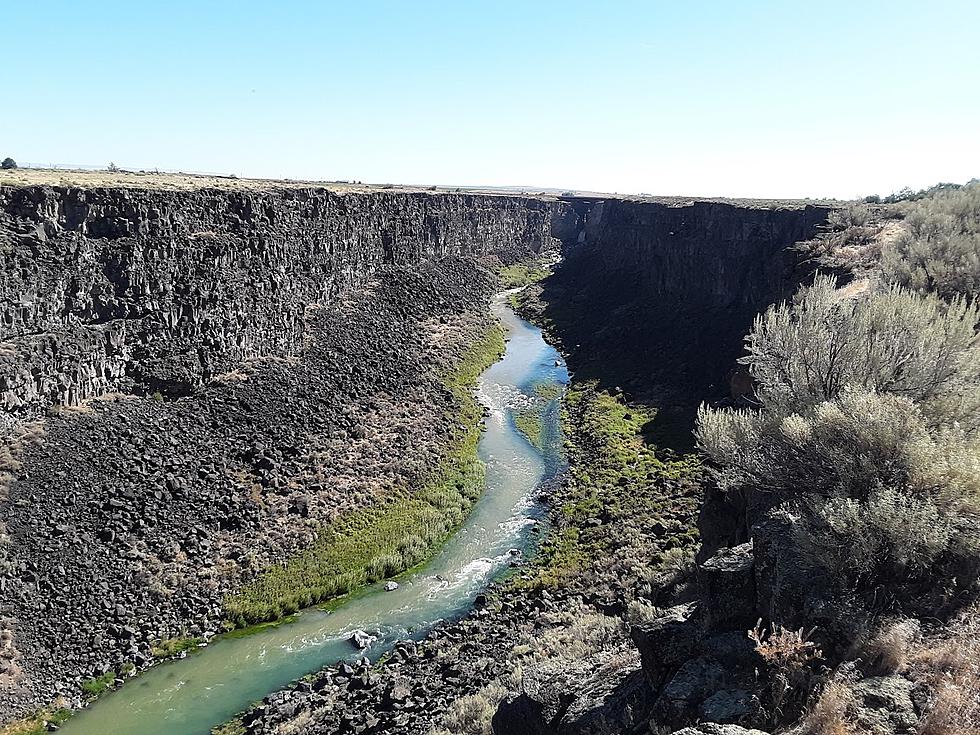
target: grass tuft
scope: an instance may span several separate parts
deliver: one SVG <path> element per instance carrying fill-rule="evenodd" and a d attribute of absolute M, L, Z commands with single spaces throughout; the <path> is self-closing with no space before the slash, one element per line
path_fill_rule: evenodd
<path fill-rule="evenodd" d="M 187 651 L 198 650 L 198 645 L 202 639 L 195 637 L 180 637 L 163 640 L 151 647 L 151 652 L 154 657 L 159 658 L 169 658 L 177 656 L 181 653 Z"/>
<path fill-rule="evenodd" d="M 90 698 L 94 699 L 100 696 L 107 691 L 112 688 L 116 675 L 112 670 L 100 676 L 89 679 L 82 683 L 81 687 L 83 692 Z"/>

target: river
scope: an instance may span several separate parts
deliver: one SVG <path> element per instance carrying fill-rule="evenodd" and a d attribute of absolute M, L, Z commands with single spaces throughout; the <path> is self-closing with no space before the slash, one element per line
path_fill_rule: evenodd
<path fill-rule="evenodd" d="M 398 579 L 399 589 L 385 592 L 382 584 L 373 585 L 342 601 L 329 612 L 316 608 L 303 611 L 294 621 L 245 636 L 220 638 L 182 660 L 166 662 L 143 673 L 75 715 L 60 728 L 67 735 L 208 735 L 212 727 L 227 721 L 250 704 L 299 677 L 333 663 L 362 656 L 347 639 L 358 628 L 379 637 L 366 653 L 374 660 L 400 639 L 420 638 L 439 621 L 461 615 L 470 608 L 477 594 L 513 564 L 515 548 L 523 553 L 531 549 L 535 536 L 531 529 L 545 514 L 535 497 L 538 486 L 562 467 L 558 391 L 569 381 L 564 363 L 537 328 L 519 318 L 506 306 L 506 293 L 494 298 L 491 308 L 509 333 L 504 357 L 481 374 L 477 388 L 478 399 L 490 410 L 478 449 L 487 466 L 486 489 L 463 525 L 438 554 L 423 567 Z M 543 425 L 541 448 L 536 448 L 514 426 L 514 411 L 534 400 L 542 407 Z M 537 386 L 547 386 L 542 397 L 535 395 Z"/>

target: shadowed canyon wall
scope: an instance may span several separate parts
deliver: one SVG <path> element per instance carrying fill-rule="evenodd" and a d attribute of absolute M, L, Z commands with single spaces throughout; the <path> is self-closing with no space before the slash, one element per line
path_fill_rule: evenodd
<path fill-rule="evenodd" d="M 825 221 L 831 207 L 796 203 L 663 200 L 572 201 L 580 217 L 579 235 L 554 276 L 543 284 L 539 298 L 531 299 L 530 310 L 552 325 L 552 334 L 563 343 L 579 378 L 594 378 L 660 404 L 666 421 L 671 421 L 671 404 L 678 404 L 683 432 L 690 430 L 691 406 L 705 399 L 725 397 L 729 392 L 729 379 L 754 316 L 769 305 L 792 294 L 809 270 L 792 244 L 812 237 Z"/>

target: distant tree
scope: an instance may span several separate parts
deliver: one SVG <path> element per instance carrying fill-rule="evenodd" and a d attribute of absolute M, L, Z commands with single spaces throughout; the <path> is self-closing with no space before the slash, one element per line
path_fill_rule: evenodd
<path fill-rule="evenodd" d="M 0 168 L 5 169 L 15 169 L 18 167 L 16 161 L 10 157 L 5 157 L 0 165 Z"/>
<path fill-rule="evenodd" d="M 110 162 L 107 167 L 107 171 L 115 173 L 115 172 L 119 172 L 119 168 L 114 162 Z"/>

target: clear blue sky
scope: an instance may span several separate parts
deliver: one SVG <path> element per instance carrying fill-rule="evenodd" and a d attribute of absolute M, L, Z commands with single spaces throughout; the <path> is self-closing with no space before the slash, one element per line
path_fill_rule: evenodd
<path fill-rule="evenodd" d="M 973 0 L 647 2 L 508 0 L 299 2 L 0 0 L 5 64 L 0 72 L 4 101 L 0 116 L 0 154 L 28 161 L 207 171 L 258 176 L 361 180 L 373 182 L 552 186 L 606 191 L 739 196 L 850 196 L 980 176 L 980 2 Z"/>

